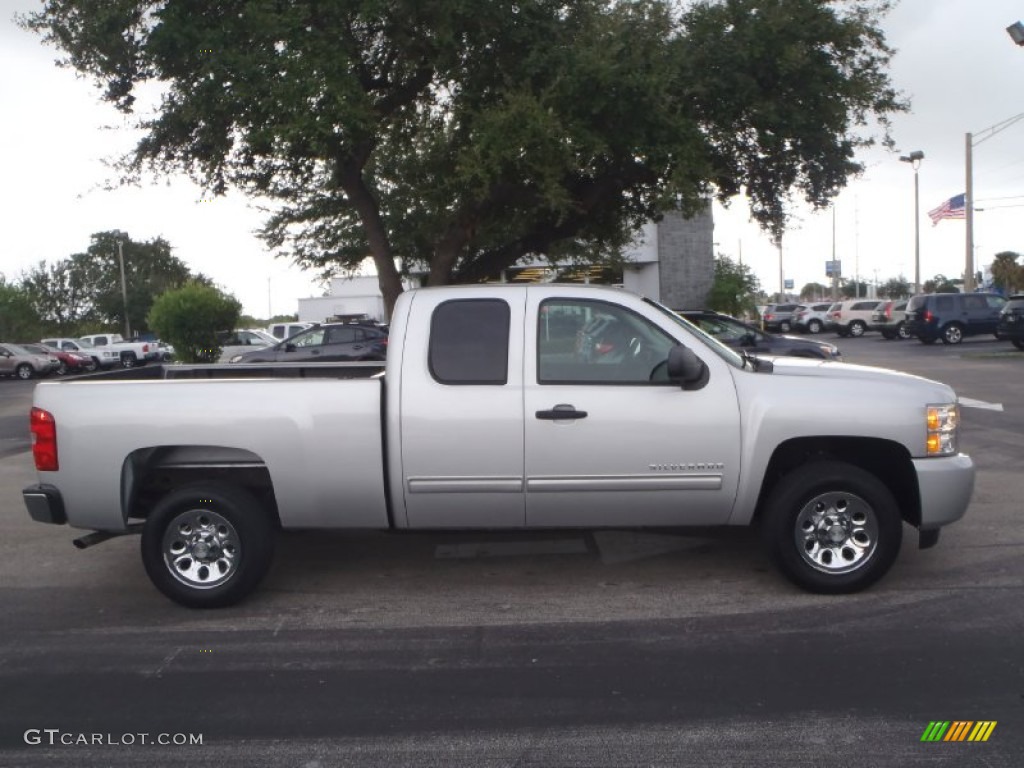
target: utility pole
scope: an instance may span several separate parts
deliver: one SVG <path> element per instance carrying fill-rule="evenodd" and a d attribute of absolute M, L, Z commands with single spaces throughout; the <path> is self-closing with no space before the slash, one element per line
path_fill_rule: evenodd
<path fill-rule="evenodd" d="M 126 285 L 126 280 L 123 255 L 123 241 L 118 240 L 118 252 L 120 267 L 121 289 L 123 302 L 125 333 L 125 339 L 130 339 L 131 335 L 130 324 L 128 314 L 127 292 Z"/>

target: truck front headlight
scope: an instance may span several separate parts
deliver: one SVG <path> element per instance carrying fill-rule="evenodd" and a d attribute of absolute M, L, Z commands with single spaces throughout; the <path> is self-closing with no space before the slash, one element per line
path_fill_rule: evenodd
<path fill-rule="evenodd" d="M 959 405 L 953 404 L 926 405 L 926 425 L 927 429 L 926 446 L 926 453 L 930 456 L 954 455 L 957 450 L 957 435 L 959 424 Z"/>

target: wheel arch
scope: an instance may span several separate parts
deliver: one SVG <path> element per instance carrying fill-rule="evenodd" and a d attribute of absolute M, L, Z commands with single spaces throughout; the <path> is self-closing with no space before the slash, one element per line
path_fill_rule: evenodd
<path fill-rule="evenodd" d="M 916 527 L 920 525 L 921 505 L 916 476 L 910 454 L 902 444 L 880 438 L 822 436 L 795 438 L 784 442 L 775 449 L 763 476 L 753 520 L 755 524 L 760 520 L 765 503 L 774 488 L 786 475 L 798 467 L 817 460 L 830 460 L 846 462 L 873 474 L 886 485 L 896 501 L 904 521 Z"/>
<path fill-rule="evenodd" d="M 145 519 L 159 499 L 179 487 L 198 482 L 222 483 L 244 488 L 260 500 L 271 517 L 276 528 L 280 528 L 280 520 L 276 498 L 268 467 L 261 457 L 250 451 L 234 447 L 205 445 L 166 445 L 136 450 L 126 458 L 122 468 L 122 511 L 126 525 L 129 519 Z"/>

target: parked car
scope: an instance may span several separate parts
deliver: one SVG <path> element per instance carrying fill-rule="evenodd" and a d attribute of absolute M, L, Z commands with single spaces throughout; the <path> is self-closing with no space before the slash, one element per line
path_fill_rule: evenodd
<path fill-rule="evenodd" d="M 262 349 L 277 344 L 279 340 L 264 330 L 258 329 L 242 329 L 237 331 L 221 332 L 216 333 L 221 349 L 218 363 L 227 363 L 235 356 L 258 349 Z"/>
<path fill-rule="evenodd" d="M 999 321 L 996 330 L 996 337 L 1002 340 L 1010 340 L 1017 349 L 1024 351 L 1024 294 L 1011 295 L 1000 313 Z"/>
<path fill-rule="evenodd" d="M 792 328 L 797 331 L 818 334 L 827 328 L 827 314 L 831 306 L 831 302 L 824 302 L 799 306 L 794 313 L 792 323 Z"/>
<path fill-rule="evenodd" d="M 285 323 L 277 323 L 269 326 L 265 331 L 278 340 L 282 340 L 287 339 L 305 330 L 314 327 L 315 323 L 305 322 L 289 322 Z"/>
<path fill-rule="evenodd" d="M 27 380 L 37 376 L 45 376 L 55 372 L 59 364 L 57 359 L 43 354 L 34 353 L 14 344 L 5 343 L 0 345 L 0 375 L 13 376 L 23 380 Z"/>
<path fill-rule="evenodd" d="M 120 356 L 111 348 L 96 347 L 89 342 L 77 339 L 65 338 L 43 338 L 40 343 L 64 351 L 78 353 L 89 356 L 93 361 L 96 368 L 106 369 L 120 364 Z"/>
<path fill-rule="evenodd" d="M 828 311 L 828 325 L 841 337 L 851 336 L 856 338 L 862 336 L 869 328 L 871 321 L 872 314 L 881 301 L 876 299 L 855 299 L 834 303 Z"/>
<path fill-rule="evenodd" d="M 344 323 L 318 325 L 274 345 L 235 355 L 229 359 L 229 363 L 254 363 L 379 361 L 386 360 L 388 335 L 375 326 Z"/>
<path fill-rule="evenodd" d="M 798 337 L 765 333 L 754 326 L 727 315 L 708 310 L 681 310 L 679 314 L 719 341 L 738 350 L 760 355 L 777 355 L 819 358 L 829 360 L 841 360 L 841 352 L 834 344 Z"/>
<path fill-rule="evenodd" d="M 64 376 L 69 373 L 81 373 L 95 370 L 96 366 L 92 358 L 87 355 L 78 352 L 64 351 L 42 344 L 32 343 L 25 343 L 17 345 L 35 354 L 50 356 L 57 360 L 56 374 Z"/>
<path fill-rule="evenodd" d="M 762 322 L 765 330 L 778 332 L 787 333 L 792 329 L 794 314 L 801 305 L 797 304 L 768 304 L 762 314 Z"/>
<path fill-rule="evenodd" d="M 944 344 L 959 344 L 964 337 L 988 333 L 995 334 L 1000 318 L 1000 313 L 1006 303 L 1006 298 L 995 293 L 921 294 L 910 298 L 906 311 L 906 325 L 908 332 L 925 344 L 930 344 L 941 338 Z"/>
<path fill-rule="evenodd" d="M 870 330 L 879 331 L 884 338 L 889 340 L 896 339 L 909 339 L 910 335 L 906 328 L 906 309 L 909 299 L 895 301 L 891 300 L 881 302 L 873 312 L 869 326 Z"/>

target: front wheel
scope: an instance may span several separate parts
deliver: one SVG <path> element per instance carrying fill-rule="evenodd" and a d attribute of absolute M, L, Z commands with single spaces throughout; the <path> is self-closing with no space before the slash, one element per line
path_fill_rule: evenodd
<path fill-rule="evenodd" d="M 34 374 L 33 368 L 28 364 L 19 364 L 15 371 L 17 378 L 24 380 L 30 380 Z"/>
<path fill-rule="evenodd" d="M 816 319 L 812 319 L 808 324 L 808 331 L 812 334 L 819 334 L 822 330 L 822 323 Z"/>
<path fill-rule="evenodd" d="M 761 518 L 762 530 L 769 555 L 787 578 L 808 591 L 826 594 L 852 593 L 868 587 L 887 573 L 899 552 L 902 539 L 902 522 L 897 504 L 888 488 L 875 476 L 857 466 L 838 461 L 818 461 L 802 466 L 783 477 L 768 497 Z"/>
<path fill-rule="evenodd" d="M 782 321 L 779 326 L 781 333 L 789 333 L 792 329 L 791 323 L 787 321 Z"/>
<path fill-rule="evenodd" d="M 171 491 L 158 502 L 147 519 L 142 534 L 141 549 L 144 566 L 153 584 L 170 599 L 186 607 L 211 608 L 232 605 L 247 596 L 258 584 L 269 568 L 273 556 L 274 527 L 267 509 L 250 493 L 240 487 L 217 483 L 196 483 Z"/>
<path fill-rule="evenodd" d="M 849 333 L 852 337 L 857 338 L 862 337 L 866 330 L 866 326 L 863 322 L 854 320 L 856 321 L 851 322 L 849 326 Z"/>
<path fill-rule="evenodd" d="M 906 327 L 905 322 L 900 322 L 897 327 L 897 334 L 900 340 L 908 340 L 911 336 Z"/>
<path fill-rule="evenodd" d="M 137 364 L 137 357 L 132 353 L 126 353 L 121 356 L 120 361 L 123 368 L 127 369 L 134 368 Z"/>

